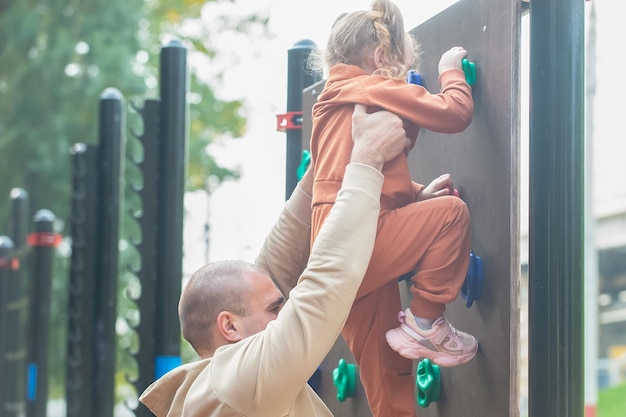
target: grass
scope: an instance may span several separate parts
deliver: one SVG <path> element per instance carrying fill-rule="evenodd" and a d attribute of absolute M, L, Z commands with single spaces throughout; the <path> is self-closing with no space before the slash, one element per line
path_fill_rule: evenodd
<path fill-rule="evenodd" d="M 623 384 L 603 390 L 599 391 L 598 396 L 597 413 L 597 417 L 626 417 L 626 383 Z"/>

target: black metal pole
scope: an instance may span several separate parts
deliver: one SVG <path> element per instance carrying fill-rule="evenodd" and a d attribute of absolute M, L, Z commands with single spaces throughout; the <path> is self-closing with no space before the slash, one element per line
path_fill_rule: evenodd
<path fill-rule="evenodd" d="M 100 95 L 99 120 L 99 138 L 98 175 L 99 189 L 98 244 L 96 265 L 95 302 L 95 370 L 93 404 L 93 415 L 100 417 L 113 417 L 115 397 L 114 395 L 116 355 L 116 334 L 115 327 L 117 315 L 118 265 L 119 230 L 120 186 L 122 179 L 122 156 L 124 152 L 123 131 L 124 127 L 123 96 L 117 89 L 108 88 Z"/>
<path fill-rule="evenodd" d="M 31 279 L 29 284 L 30 305 L 28 345 L 27 372 L 27 405 L 26 409 L 28 417 L 45 417 L 47 412 L 48 388 L 48 351 L 51 283 L 52 279 L 52 265 L 54 249 L 57 243 L 54 228 L 55 215 L 47 209 L 41 209 L 34 215 L 34 233 L 29 236 L 31 247 L 33 245 Z"/>
<path fill-rule="evenodd" d="M 582 417 L 584 398 L 583 346 L 584 322 L 583 294 L 584 248 L 583 229 L 584 185 L 584 3 L 579 0 L 533 0 L 530 4 L 530 206 L 529 241 L 529 415 Z"/>
<path fill-rule="evenodd" d="M 320 76 L 318 73 L 308 69 L 306 63 L 311 52 L 316 46 L 315 42 L 305 39 L 297 42 L 288 50 L 287 95 L 287 102 L 286 104 L 287 112 L 302 112 L 302 90 L 320 80 Z M 302 129 L 286 129 L 286 158 L 285 189 L 285 199 L 289 198 L 298 182 L 297 170 L 302 158 Z M 302 124 L 302 120 L 300 120 L 300 127 Z"/>
<path fill-rule="evenodd" d="M 71 230 L 72 248 L 68 289 L 68 321 L 66 375 L 66 417 L 81 417 L 92 413 L 92 397 L 99 394 L 93 387 L 96 348 L 94 310 L 96 275 L 98 214 L 98 146 L 79 143 L 71 148 L 72 170 Z"/>
<path fill-rule="evenodd" d="M 23 250 L 26 246 L 26 239 L 28 232 L 28 226 L 30 221 L 29 212 L 29 197 L 27 191 L 21 188 L 13 188 L 10 192 L 10 197 L 12 204 L 12 218 L 10 228 L 10 235 L 13 241 L 16 250 Z"/>
<path fill-rule="evenodd" d="M 0 275 L 4 275 L 4 291 L 5 295 L 2 304 L 4 311 L 5 320 L 2 338 L 4 366 L 3 377 L 8 383 L 4 389 L 4 397 L 5 405 L 1 414 L 5 416 L 23 416 L 25 411 L 26 389 L 26 348 L 27 310 L 27 299 L 23 283 L 18 274 L 17 267 L 19 260 L 13 257 L 13 266 Z"/>
<path fill-rule="evenodd" d="M 14 243 L 9 236 L 0 236 L 0 375 L 7 376 L 0 378 L 0 414 L 4 415 L 10 396 L 8 392 L 11 388 L 13 381 L 9 378 L 7 374 L 9 366 L 6 360 L 9 349 L 9 339 L 13 336 L 9 334 L 8 328 L 10 324 L 10 319 L 6 307 L 9 297 L 8 293 L 9 281 L 11 278 L 11 266 L 14 247 Z"/>
<path fill-rule="evenodd" d="M 157 221 L 159 209 L 158 196 L 159 150 L 160 132 L 160 101 L 155 99 L 149 99 L 144 102 L 144 107 L 139 110 L 142 117 L 144 129 L 142 135 L 133 134 L 141 141 L 144 151 L 142 161 L 134 161 L 140 168 L 144 181 L 140 190 L 136 190 L 141 198 L 142 208 L 141 214 L 136 217 L 141 229 L 141 242 L 134 242 L 141 259 L 141 266 L 136 275 L 141 285 L 141 295 L 136 301 L 140 314 L 140 321 L 136 328 L 140 349 L 134 354 L 137 365 L 137 377 L 134 383 L 139 395 L 155 380 L 155 360 L 156 356 L 155 335 L 158 325 L 156 316 L 158 309 L 156 300 L 157 288 Z M 149 417 L 154 416 L 147 407 L 140 403 L 134 411 L 136 417 Z"/>
<path fill-rule="evenodd" d="M 15 257 L 12 261 L 12 266 L 8 281 L 6 281 L 6 303 L 1 303 L 5 308 L 7 325 L 4 342 L 7 347 L 6 354 L 6 372 L 2 373 L 10 383 L 6 388 L 6 406 L 4 410 L 7 416 L 24 416 L 26 405 L 26 334 L 28 315 L 28 298 L 27 291 L 28 287 L 25 274 L 22 267 L 26 264 L 26 240 L 29 221 L 28 194 L 23 188 L 13 188 L 10 193 L 12 205 L 10 232 L 12 240 L 15 246 Z"/>
<path fill-rule="evenodd" d="M 186 107 L 187 75 L 186 50 L 179 41 L 172 41 L 162 48 L 160 58 L 160 93 L 161 97 L 160 116 L 160 147 L 158 189 L 157 252 L 157 276 L 156 311 L 157 317 L 155 321 L 156 354 L 155 365 L 157 377 L 180 364 L 180 328 L 177 311 L 182 281 L 183 237 L 182 239 L 186 164 Z"/>

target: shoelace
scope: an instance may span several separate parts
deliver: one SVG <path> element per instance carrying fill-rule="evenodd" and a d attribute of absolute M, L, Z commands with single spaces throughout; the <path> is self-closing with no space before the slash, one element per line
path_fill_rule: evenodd
<path fill-rule="evenodd" d="M 448 324 L 450 329 L 450 333 L 451 333 L 456 337 L 459 342 L 461 341 L 461 337 L 457 329 L 449 323 Z"/>

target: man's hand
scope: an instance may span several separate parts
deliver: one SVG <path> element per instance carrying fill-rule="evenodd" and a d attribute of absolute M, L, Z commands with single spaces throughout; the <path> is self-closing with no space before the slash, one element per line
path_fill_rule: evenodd
<path fill-rule="evenodd" d="M 364 163 L 382 171 L 384 163 L 394 158 L 409 146 L 410 142 L 403 127 L 402 120 L 394 114 L 387 111 L 378 111 L 368 115 L 366 105 L 356 104 L 354 108 L 352 119 L 352 134 L 354 145 L 351 157 L 351 162 Z"/>

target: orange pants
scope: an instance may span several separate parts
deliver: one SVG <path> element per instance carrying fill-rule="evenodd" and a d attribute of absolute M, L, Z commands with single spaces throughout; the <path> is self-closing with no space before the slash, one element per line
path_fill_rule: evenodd
<path fill-rule="evenodd" d="M 401 208 L 381 212 L 373 255 L 342 334 L 357 363 L 370 408 L 374 417 L 400 417 L 415 416 L 415 384 L 412 372 L 412 361 L 402 357 L 388 346 L 385 337 L 387 331 L 398 326 L 397 314 L 401 309 L 398 277 L 418 270 L 412 277 L 411 295 L 411 310 L 416 315 L 427 318 L 436 318 L 444 312 L 445 306 L 456 298 L 464 281 L 468 268 L 470 248 L 470 216 L 466 204 L 458 197 L 444 196 L 410 204 Z M 320 225 L 333 205 L 324 205 L 313 209 L 313 225 Z"/>

